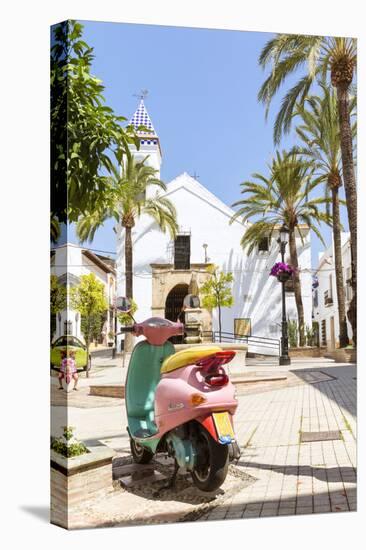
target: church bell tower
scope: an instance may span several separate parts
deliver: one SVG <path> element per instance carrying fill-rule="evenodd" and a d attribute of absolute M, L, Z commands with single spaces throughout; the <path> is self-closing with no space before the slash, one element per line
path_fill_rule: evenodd
<path fill-rule="evenodd" d="M 139 150 L 138 151 L 134 145 L 130 145 L 130 149 L 137 161 L 140 161 L 147 157 L 145 163 L 157 170 L 156 177 L 160 179 L 160 170 L 162 158 L 160 142 L 144 103 L 144 99 L 142 96 L 138 107 L 132 118 L 130 119 L 129 124 L 134 127 L 139 138 L 140 144 Z M 144 126 L 147 131 L 138 130 L 139 126 Z"/>

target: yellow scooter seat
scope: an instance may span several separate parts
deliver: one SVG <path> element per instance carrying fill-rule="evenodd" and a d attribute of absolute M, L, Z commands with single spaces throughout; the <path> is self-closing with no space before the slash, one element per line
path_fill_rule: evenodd
<path fill-rule="evenodd" d="M 222 351 L 220 347 L 212 345 L 210 346 L 192 347 L 178 352 L 166 358 L 163 363 L 161 369 L 161 374 L 167 373 L 172 371 L 197 362 L 199 360 L 205 357 L 212 355 L 217 352 Z"/>

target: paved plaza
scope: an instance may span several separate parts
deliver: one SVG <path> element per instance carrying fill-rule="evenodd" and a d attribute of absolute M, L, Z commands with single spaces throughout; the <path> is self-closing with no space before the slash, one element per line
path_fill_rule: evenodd
<path fill-rule="evenodd" d="M 117 473 L 114 490 L 72 511 L 75 527 L 118 524 L 160 523 L 182 521 L 227 519 L 287 515 L 351 511 L 356 509 L 356 365 L 340 365 L 324 359 L 297 360 L 286 370 L 288 380 L 238 385 L 239 405 L 235 420 L 236 432 L 242 452 L 241 459 L 230 467 L 228 478 L 222 488 L 212 495 L 203 494 L 193 487 L 189 477 L 181 473 L 176 490 L 157 490 L 164 485 L 172 470 L 172 464 L 161 458 L 154 464 L 160 477 L 128 487 L 118 481 L 118 465 L 122 466 L 130 462 L 124 400 L 88 396 L 88 384 L 122 380 L 125 370 L 105 359 L 99 362 L 91 378 L 81 380 L 79 393 L 74 391 L 68 412 L 68 424 L 76 427 L 76 436 L 90 444 L 97 441 L 116 449 L 117 455 L 115 461 Z M 258 362 L 245 369 L 264 373 L 284 371 L 284 367 Z M 64 409 L 55 404 L 53 408 L 53 431 L 57 434 Z M 320 441 L 300 442 L 305 431 L 318 437 Z"/>

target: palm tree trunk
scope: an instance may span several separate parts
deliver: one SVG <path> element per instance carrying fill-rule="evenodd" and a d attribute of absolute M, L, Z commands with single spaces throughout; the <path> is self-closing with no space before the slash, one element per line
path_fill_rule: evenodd
<path fill-rule="evenodd" d="M 340 211 L 339 202 L 339 188 L 336 186 L 332 186 L 332 202 L 333 224 L 334 257 L 335 265 L 336 286 L 338 307 L 339 327 L 339 344 L 341 348 L 347 346 L 349 342 L 347 331 L 347 324 L 345 306 L 345 296 L 343 272 L 342 258 L 341 231 Z"/>
<path fill-rule="evenodd" d="M 125 289 L 126 295 L 129 299 L 133 299 L 133 251 L 132 244 L 131 227 L 125 227 Z"/>
<path fill-rule="evenodd" d="M 131 226 L 125 226 L 125 289 L 126 297 L 132 300 L 133 298 L 133 258 L 132 235 L 132 230 Z M 133 348 L 134 342 L 134 336 L 130 333 L 126 333 L 124 341 L 124 351 L 130 352 Z"/>
<path fill-rule="evenodd" d="M 352 302 L 353 306 L 349 316 L 352 325 L 354 346 L 356 345 L 357 327 L 357 193 L 353 159 L 352 132 L 350 119 L 349 106 L 348 87 L 341 83 L 336 87 L 337 92 L 338 109 L 340 126 L 340 133 L 343 174 L 350 232 L 351 236 L 351 257 L 352 287 L 353 295 Z"/>
<path fill-rule="evenodd" d="M 305 345 L 304 315 L 304 311 L 302 299 L 300 277 L 298 271 L 298 260 L 296 244 L 295 233 L 295 229 L 290 228 L 289 237 L 289 246 L 290 252 L 291 264 L 296 270 L 294 276 L 294 289 L 295 299 L 297 310 L 298 315 L 299 337 L 299 343 L 300 347 Z"/>

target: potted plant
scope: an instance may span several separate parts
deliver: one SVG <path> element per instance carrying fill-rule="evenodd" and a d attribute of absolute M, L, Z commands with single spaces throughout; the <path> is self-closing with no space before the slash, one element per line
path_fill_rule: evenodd
<path fill-rule="evenodd" d="M 285 282 L 291 278 L 295 272 L 295 268 L 288 264 L 283 262 L 277 262 L 272 268 L 270 272 L 270 275 L 276 277 L 278 281 L 283 282 Z"/>

